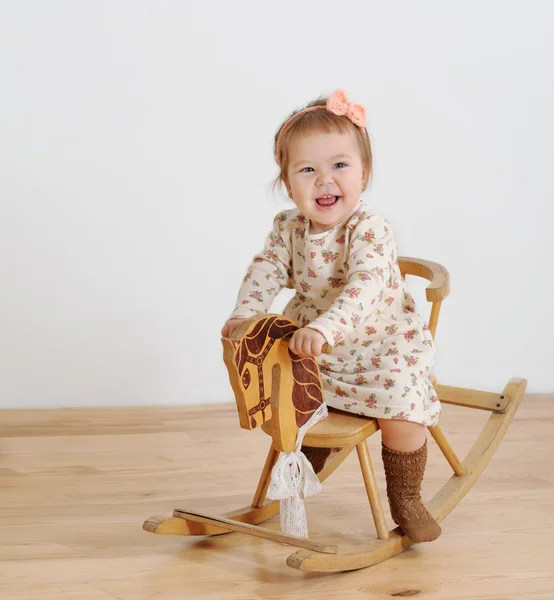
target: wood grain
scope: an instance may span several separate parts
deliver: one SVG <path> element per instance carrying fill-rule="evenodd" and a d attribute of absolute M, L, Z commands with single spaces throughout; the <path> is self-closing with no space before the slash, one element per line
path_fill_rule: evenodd
<path fill-rule="evenodd" d="M 156 537 L 141 530 L 144 519 L 155 513 L 171 513 L 175 506 L 190 506 L 199 511 L 220 514 L 250 503 L 268 450 L 269 440 L 263 432 L 239 430 L 235 404 L 191 407 L 160 407 L 1 411 L 0 416 L 0 596 L 4 600 L 141 600 L 213 599 L 374 600 L 406 596 L 424 600 L 551 600 L 554 590 L 554 396 L 526 395 L 508 432 L 477 483 L 452 513 L 442 521 L 443 535 L 433 543 L 416 545 L 395 557 L 367 569 L 334 575 L 304 574 L 285 565 L 291 547 L 233 533 L 212 538 Z M 356 454 L 352 453 L 324 484 L 323 492 L 306 500 L 311 540 L 353 547 L 376 536 Z M 440 425 L 461 457 L 467 455 L 490 413 L 445 405 Z M 431 439 L 423 494 L 426 501 L 435 495 L 453 471 Z M 380 434 L 367 440 L 387 520 L 392 528 L 384 488 L 384 475 L 380 455 Z M 278 528 L 278 515 L 271 523 Z"/>

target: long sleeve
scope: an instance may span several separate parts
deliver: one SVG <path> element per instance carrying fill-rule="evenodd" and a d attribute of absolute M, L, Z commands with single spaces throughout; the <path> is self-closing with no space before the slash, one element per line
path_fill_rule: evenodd
<path fill-rule="evenodd" d="M 330 345 L 337 345 L 358 327 L 363 326 L 365 322 L 374 312 L 387 303 L 386 288 L 391 286 L 391 268 L 396 256 L 395 242 L 388 222 L 382 217 L 376 215 L 372 217 L 365 216 L 356 223 L 352 232 L 347 263 L 346 282 L 343 290 L 326 312 L 311 322 L 308 327 L 318 330 Z"/>
<path fill-rule="evenodd" d="M 235 308 L 232 313 L 230 318 L 249 318 L 256 315 L 267 313 L 273 301 L 277 295 L 289 282 L 291 275 L 291 248 L 290 233 L 287 227 L 288 211 L 283 211 L 275 217 L 272 230 L 267 237 L 262 252 L 256 255 L 245 276 L 239 292 Z"/>

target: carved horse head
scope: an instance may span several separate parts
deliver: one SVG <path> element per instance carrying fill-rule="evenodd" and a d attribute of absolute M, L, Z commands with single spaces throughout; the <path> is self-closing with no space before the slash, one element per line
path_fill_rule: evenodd
<path fill-rule="evenodd" d="M 302 358 L 289 350 L 282 340 L 291 336 L 299 327 L 295 322 L 281 315 L 264 315 L 246 320 L 231 338 L 223 338 L 224 358 L 237 404 L 240 426 L 245 429 L 252 429 L 271 420 L 273 427 L 273 438 L 276 449 L 282 451 L 294 451 L 298 428 L 304 424 L 323 401 L 322 387 L 317 364 L 313 358 Z"/>

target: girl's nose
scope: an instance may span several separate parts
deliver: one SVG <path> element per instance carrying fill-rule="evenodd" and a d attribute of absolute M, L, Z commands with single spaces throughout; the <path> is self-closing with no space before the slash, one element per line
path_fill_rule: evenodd
<path fill-rule="evenodd" d="M 331 172 L 320 172 L 316 180 L 316 185 L 320 186 L 324 186 L 329 184 L 333 182 L 333 177 Z"/>

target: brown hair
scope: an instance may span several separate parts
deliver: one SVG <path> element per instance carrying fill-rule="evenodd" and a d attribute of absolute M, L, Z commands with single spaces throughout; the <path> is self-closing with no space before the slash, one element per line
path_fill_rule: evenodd
<path fill-rule="evenodd" d="M 370 140 L 366 128 L 361 128 L 355 125 L 347 117 L 336 115 L 327 110 L 314 110 L 302 112 L 305 108 L 327 105 L 327 98 L 320 98 L 306 105 L 303 109 L 293 111 L 281 125 L 275 135 L 274 142 L 274 155 L 277 161 L 277 144 L 279 140 L 280 160 L 280 171 L 273 183 L 274 189 L 282 181 L 287 187 L 287 174 L 289 159 L 289 148 L 295 138 L 315 133 L 339 133 L 343 134 L 354 131 L 360 151 L 364 173 L 364 184 L 362 189 L 366 190 L 372 171 L 372 156 Z M 295 120 L 294 115 L 302 113 Z"/>

